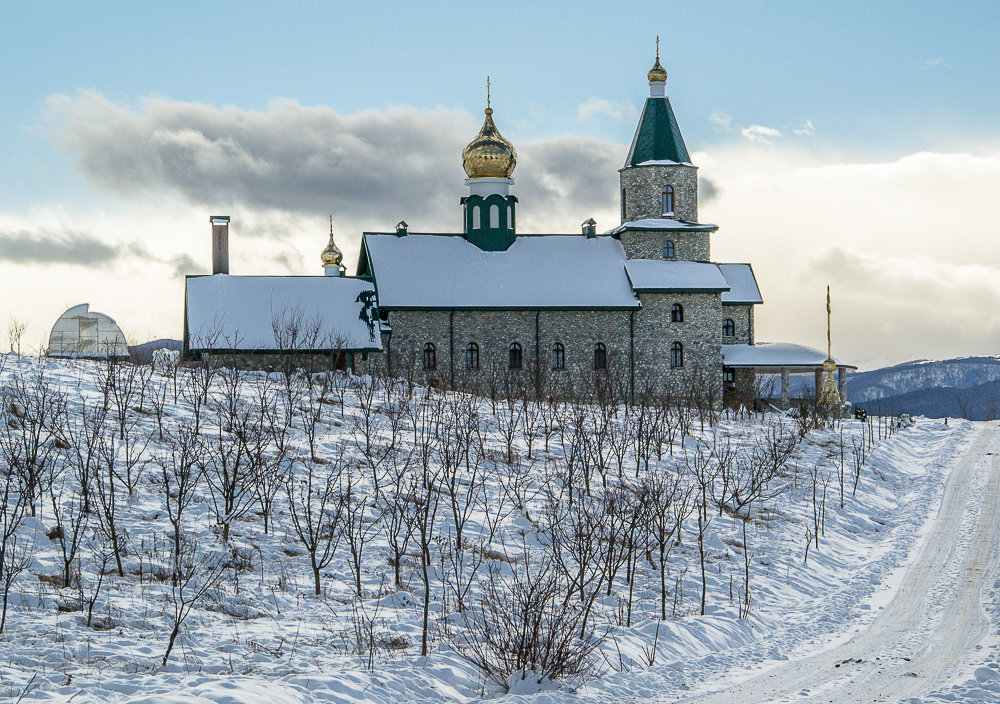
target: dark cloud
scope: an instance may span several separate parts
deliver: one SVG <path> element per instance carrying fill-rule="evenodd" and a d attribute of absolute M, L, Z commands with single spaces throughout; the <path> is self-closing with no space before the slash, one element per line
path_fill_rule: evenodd
<path fill-rule="evenodd" d="M 455 224 L 458 198 L 464 191 L 460 152 L 479 127 L 465 112 L 442 109 L 424 111 L 402 107 L 343 116 L 326 107 L 306 107 L 289 100 L 276 100 L 261 112 L 151 99 L 139 111 L 118 106 L 99 93 L 87 92 L 74 97 L 52 97 L 49 107 L 63 145 L 76 157 L 85 176 L 98 185 L 124 195 L 169 191 L 207 208 L 246 206 L 250 208 L 315 214 L 333 211 L 335 217 L 353 221 L 393 223 L 404 216 L 416 227 L 449 227 Z M 522 216 L 540 224 L 552 214 L 572 213 L 581 220 L 596 211 L 616 207 L 617 173 L 627 148 L 592 138 L 567 137 L 518 145 L 520 162 L 515 173 L 518 191 L 532 196 L 522 204 Z M 274 238 L 273 228 L 265 227 L 267 238 Z"/>
<path fill-rule="evenodd" d="M 702 205 L 709 203 L 716 199 L 720 194 L 720 189 L 716 182 L 703 176 L 698 176 L 698 196 L 699 204 Z"/>
<path fill-rule="evenodd" d="M 145 254 L 144 249 L 139 245 L 132 243 L 121 245 L 111 245 L 89 234 L 68 230 L 57 232 L 42 230 L 35 232 L 17 230 L 15 231 L 0 231 L 0 260 L 23 264 L 44 263 L 72 264 L 86 266 L 111 263 L 126 256 L 141 256 Z"/>

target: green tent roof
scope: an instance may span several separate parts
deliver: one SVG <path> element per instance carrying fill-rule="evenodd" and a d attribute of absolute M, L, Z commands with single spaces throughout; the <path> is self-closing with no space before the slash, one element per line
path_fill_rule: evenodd
<path fill-rule="evenodd" d="M 665 97 L 649 97 L 646 101 L 626 162 L 626 167 L 633 166 L 649 161 L 671 161 L 681 163 L 690 163 L 690 158 L 669 100 Z"/>

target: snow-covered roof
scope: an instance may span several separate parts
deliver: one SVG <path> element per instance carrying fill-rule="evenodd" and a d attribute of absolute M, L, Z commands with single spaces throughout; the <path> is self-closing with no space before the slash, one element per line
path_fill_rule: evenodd
<path fill-rule="evenodd" d="M 763 304 L 762 298 L 753 272 L 750 264 L 739 263 L 717 264 L 728 283 L 731 290 L 722 294 L 722 304 Z"/>
<path fill-rule="evenodd" d="M 377 285 L 380 307 L 392 309 L 603 309 L 627 309 L 640 307 L 625 272 L 625 253 L 621 243 L 613 238 L 570 235 L 521 236 L 505 251 L 484 251 L 457 235 L 409 234 L 401 237 L 394 234 L 364 233 L 364 252 Z"/>
<path fill-rule="evenodd" d="M 320 349 L 379 350 L 381 346 L 377 317 L 370 325 L 366 320 L 374 315 L 373 308 L 366 309 L 362 296 L 366 291 L 374 305 L 374 286 L 365 280 L 332 276 L 242 276 L 215 275 L 187 277 L 185 310 L 189 349 L 260 350 Z"/>
<path fill-rule="evenodd" d="M 667 159 L 651 159 L 635 164 L 635 166 L 670 166 L 674 165 L 693 166 L 690 162 L 684 161 L 680 162 Z"/>
<path fill-rule="evenodd" d="M 660 218 L 650 218 L 626 222 L 609 231 L 608 234 L 615 234 L 629 230 L 689 231 L 700 231 L 713 232 L 717 230 L 718 225 L 698 223 L 676 218 L 662 217 Z"/>
<path fill-rule="evenodd" d="M 630 259 L 625 262 L 625 269 L 635 291 L 728 291 L 730 286 L 725 277 L 716 264 L 688 261 Z"/>
<path fill-rule="evenodd" d="M 792 343 L 758 343 L 753 345 L 745 344 L 727 344 L 722 346 L 723 364 L 728 367 L 761 368 L 769 367 L 778 368 L 784 367 L 793 371 L 800 367 L 804 371 L 814 370 L 822 365 L 827 357 L 826 353 L 817 349 Z M 856 366 L 834 357 L 834 361 L 840 366 L 856 370 Z"/>

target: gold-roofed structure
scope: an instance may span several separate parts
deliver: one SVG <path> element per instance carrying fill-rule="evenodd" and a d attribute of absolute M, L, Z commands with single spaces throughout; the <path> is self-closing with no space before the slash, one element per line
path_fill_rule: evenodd
<path fill-rule="evenodd" d="M 668 76 L 666 69 L 664 69 L 660 63 L 659 48 L 659 36 L 657 36 L 656 43 L 656 57 L 654 65 L 647 73 L 648 80 L 651 82 L 664 82 L 667 80 Z"/>
<path fill-rule="evenodd" d="M 516 151 L 513 145 L 499 132 L 492 118 L 493 111 L 490 105 L 489 89 L 490 83 L 488 77 L 487 84 L 487 107 L 484 112 L 486 116 L 482 128 L 476 136 L 464 149 L 462 153 L 463 167 L 469 179 L 488 178 L 510 178 L 516 164 Z"/>
<path fill-rule="evenodd" d="M 328 244 L 321 254 L 321 258 L 323 266 L 341 266 L 343 259 L 343 254 L 335 244 L 334 239 L 333 231 L 332 214 L 330 214 L 330 231 Z"/>
<path fill-rule="evenodd" d="M 828 284 L 827 289 L 827 307 L 828 358 L 822 363 L 823 379 L 818 401 L 820 405 L 829 406 L 838 406 L 842 404 L 834 374 L 838 367 L 832 356 L 831 321 L 831 309 L 830 288 Z"/>

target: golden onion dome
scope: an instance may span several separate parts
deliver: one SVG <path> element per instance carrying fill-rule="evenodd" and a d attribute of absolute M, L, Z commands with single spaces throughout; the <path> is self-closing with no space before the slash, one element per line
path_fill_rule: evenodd
<path fill-rule="evenodd" d="M 661 66 L 658 57 L 653 67 L 648 71 L 647 75 L 649 82 L 665 82 L 668 76 L 667 71 Z"/>
<path fill-rule="evenodd" d="M 477 135 L 462 151 L 462 162 L 465 171 L 469 179 L 484 178 L 510 178 L 516 164 L 516 151 L 513 145 L 501 135 L 492 118 L 492 109 L 488 106 L 485 111 L 486 118 L 481 129 Z"/>
<path fill-rule="evenodd" d="M 323 266 L 340 266 L 343 260 L 343 254 L 336 246 L 334 240 L 332 222 L 332 213 L 330 216 L 330 228 L 329 241 L 326 247 L 321 254 L 321 258 Z"/>

